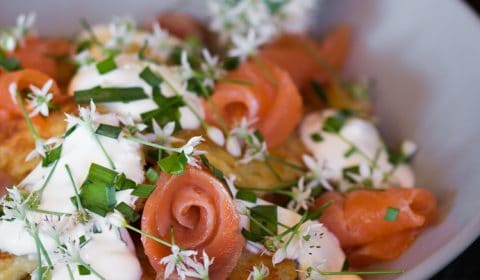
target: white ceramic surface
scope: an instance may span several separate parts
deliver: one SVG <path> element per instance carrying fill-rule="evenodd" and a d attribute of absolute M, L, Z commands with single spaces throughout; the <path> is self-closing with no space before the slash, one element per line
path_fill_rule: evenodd
<path fill-rule="evenodd" d="M 381 128 L 392 145 L 407 137 L 419 143 L 420 151 L 415 161 L 419 186 L 425 186 L 434 191 L 438 198 L 442 220 L 440 224 L 426 231 L 399 260 L 382 266 L 392 268 L 404 268 L 408 271 L 397 279 L 426 279 L 452 260 L 480 234 L 479 200 L 480 196 L 480 137 L 480 20 L 459 0 L 327 0 L 318 15 L 319 23 L 315 32 L 320 32 L 338 22 L 349 22 L 354 26 L 355 32 L 354 50 L 346 73 L 351 76 L 368 76 L 376 79 L 376 87 L 374 97 Z M 43 34 L 70 34 L 79 29 L 78 19 L 83 16 L 93 22 L 107 20 L 113 15 L 131 15 L 138 19 L 144 19 L 155 14 L 159 9 L 173 8 L 204 13 L 203 0 L 179 1 L 175 5 L 168 1 L 131 1 L 105 0 L 101 1 L 85 0 L 81 1 L 65 0 L 20 0 L 14 1 L 0 0 L 0 25 L 12 23 L 18 13 L 32 10 L 37 12 L 39 31 Z"/>

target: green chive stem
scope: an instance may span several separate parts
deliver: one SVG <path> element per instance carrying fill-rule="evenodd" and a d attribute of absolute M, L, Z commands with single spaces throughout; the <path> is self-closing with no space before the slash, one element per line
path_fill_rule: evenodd
<path fill-rule="evenodd" d="M 271 163 L 269 159 L 267 158 L 265 162 L 267 166 L 272 173 L 276 178 L 278 181 L 282 181 L 282 177 L 280 175 L 274 168 Z"/>
<path fill-rule="evenodd" d="M 42 140 L 42 139 L 36 130 L 34 126 L 28 113 L 22 98 L 18 90 L 18 88 L 15 93 L 17 101 L 20 106 L 22 112 L 26 121 L 27 126 L 31 133 L 35 141 Z"/>
<path fill-rule="evenodd" d="M 38 208 L 36 209 L 29 209 L 29 211 L 45 214 L 48 214 L 58 216 L 70 216 L 73 214 L 69 213 L 61 212 L 51 211 L 39 209 Z"/>
<path fill-rule="evenodd" d="M 85 18 L 82 18 L 80 21 L 81 24 L 84 29 L 89 33 L 91 38 L 95 44 L 99 45 L 103 45 L 102 44 L 99 39 L 98 39 L 91 26 Z"/>
<path fill-rule="evenodd" d="M 73 272 L 69 264 L 66 265 L 70 280 L 75 280 L 73 274 Z"/>
<path fill-rule="evenodd" d="M 153 240 L 163 245 L 171 248 L 172 246 L 173 245 L 169 243 L 152 235 L 145 232 L 132 226 L 125 222 L 124 227 L 133 231 L 137 233 Z"/>
<path fill-rule="evenodd" d="M 253 222 L 261 228 L 268 234 L 272 236 L 275 236 L 275 233 L 274 233 L 264 225 L 260 222 L 250 215 L 250 213 L 247 213 L 246 216 Z"/>
<path fill-rule="evenodd" d="M 65 164 L 65 167 L 69 176 L 72 186 L 74 190 L 77 203 L 76 208 L 77 206 L 77 210 L 81 210 L 82 211 L 84 210 L 81 202 L 80 197 L 75 181 L 74 181 L 72 173 L 70 168 L 68 164 Z"/>
<path fill-rule="evenodd" d="M 266 156 L 268 160 L 274 161 L 279 163 L 283 165 L 292 169 L 304 172 L 306 172 L 309 170 L 301 166 L 284 160 L 275 156 L 269 154 L 269 155 Z"/>
<path fill-rule="evenodd" d="M 40 198 L 43 193 L 44 190 L 47 186 L 52 176 L 55 171 L 56 168 L 59 161 L 58 159 L 57 159 L 51 169 L 45 180 L 44 184 L 42 186 L 39 190 Z"/>
<path fill-rule="evenodd" d="M 176 152 L 178 153 L 182 151 L 181 150 L 177 148 L 175 148 L 169 147 L 154 143 L 132 136 L 126 136 L 123 138 L 137 143 L 138 143 L 155 148 L 162 150 Z"/>
<path fill-rule="evenodd" d="M 225 78 L 219 78 L 215 80 L 218 82 L 220 82 L 236 84 L 248 86 L 254 86 L 255 84 L 256 83 L 244 80 L 237 79 Z"/>
<path fill-rule="evenodd" d="M 108 154 L 105 148 L 101 142 L 98 136 L 93 130 L 93 127 L 92 130 L 92 134 L 95 140 L 101 149 L 104 154 L 106 158 L 109 163 L 110 167 L 114 170 L 116 170 L 116 167 L 113 161 Z"/>

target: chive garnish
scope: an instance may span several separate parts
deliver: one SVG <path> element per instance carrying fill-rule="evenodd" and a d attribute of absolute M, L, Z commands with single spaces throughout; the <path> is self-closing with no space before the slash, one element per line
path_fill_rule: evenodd
<path fill-rule="evenodd" d="M 0 57 L 0 67 L 5 69 L 5 70 L 10 72 L 11 71 L 19 70 L 21 67 L 20 61 L 17 58 L 13 57 Z"/>
<path fill-rule="evenodd" d="M 139 87 L 132 87 L 120 88 L 108 87 L 104 88 L 97 86 L 92 88 L 84 90 L 75 91 L 74 96 L 76 103 L 81 104 L 87 104 L 91 101 L 97 103 L 120 102 L 128 103 L 129 102 L 148 98 L 147 94 L 144 92 L 143 88 Z"/>
<path fill-rule="evenodd" d="M 120 134 L 122 129 L 121 128 L 117 126 L 113 126 L 106 124 L 100 124 L 96 131 L 95 132 L 96 134 L 108 137 L 115 139 L 118 139 L 118 137 Z"/>
<path fill-rule="evenodd" d="M 155 190 L 155 186 L 153 185 L 140 184 L 132 191 L 131 195 L 132 195 L 143 198 L 148 198 L 153 191 Z"/>
<path fill-rule="evenodd" d="M 314 93 L 326 104 L 328 104 L 328 101 L 325 92 L 324 88 L 316 81 L 314 80 L 311 81 L 311 86 L 313 90 Z"/>
<path fill-rule="evenodd" d="M 146 67 L 145 67 L 139 75 L 140 79 L 141 78 L 147 83 L 151 86 L 154 87 L 159 86 L 163 81 L 163 79 L 152 71 L 148 66 Z"/>
<path fill-rule="evenodd" d="M 171 154 L 164 158 L 159 160 L 158 163 L 159 168 L 163 171 L 170 174 L 177 175 L 183 173 L 187 164 L 187 158 L 183 152 L 179 153 L 175 153 Z"/>
<path fill-rule="evenodd" d="M 146 177 L 147 179 L 150 183 L 154 183 L 158 180 L 159 176 L 156 170 L 150 167 L 147 171 L 146 173 Z"/>
<path fill-rule="evenodd" d="M 312 133 L 310 136 L 310 138 L 313 139 L 311 140 L 315 142 L 319 142 L 323 141 L 323 138 L 320 133 L 316 132 L 318 133 Z"/>
<path fill-rule="evenodd" d="M 140 217 L 140 215 L 133 210 L 130 206 L 123 202 L 121 202 L 114 208 L 118 211 L 124 216 L 126 220 L 130 223 L 136 222 Z"/>
<path fill-rule="evenodd" d="M 386 211 L 384 216 L 384 220 L 391 222 L 397 221 L 396 220 L 399 214 L 399 209 L 394 207 L 388 207 Z"/>
<path fill-rule="evenodd" d="M 351 146 L 344 154 L 345 159 L 346 158 L 348 158 L 352 155 L 357 151 L 357 148 L 355 146 Z"/>
<path fill-rule="evenodd" d="M 111 56 L 97 63 L 96 66 L 97 69 L 100 74 L 104 74 L 116 69 L 117 67 L 113 56 Z"/>
<path fill-rule="evenodd" d="M 79 265 L 77 266 L 79 274 L 82 275 L 90 275 L 91 273 L 90 269 L 83 265 Z"/>
<path fill-rule="evenodd" d="M 277 233 L 278 218 L 277 215 L 277 205 L 260 205 L 250 208 L 250 214 L 252 223 L 250 225 L 250 231 L 255 234 L 263 236 L 270 235 L 276 235 Z"/>

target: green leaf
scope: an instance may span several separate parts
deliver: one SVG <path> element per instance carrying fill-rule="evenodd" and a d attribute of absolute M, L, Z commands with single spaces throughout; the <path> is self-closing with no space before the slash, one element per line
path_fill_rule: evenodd
<path fill-rule="evenodd" d="M 87 177 L 87 181 L 100 183 L 107 184 L 113 184 L 118 174 L 118 173 L 108 168 L 102 166 L 95 163 L 92 163 L 89 169 L 89 172 Z"/>
<path fill-rule="evenodd" d="M 75 102 L 79 104 L 89 104 L 91 100 L 96 103 L 122 102 L 127 103 L 132 101 L 144 99 L 148 98 L 148 96 L 141 87 L 132 87 L 120 88 L 108 87 L 104 88 L 97 86 L 92 88 L 84 90 L 79 90 L 74 92 Z"/>
<path fill-rule="evenodd" d="M 250 209 L 250 214 L 252 218 L 263 225 L 262 227 L 255 222 L 250 221 L 250 231 L 255 234 L 262 236 L 270 235 L 270 232 L 276 235 L 277 233 L 278 218 L 277 213 L 277 205 L 260 205 L 254 207 Z M 263 227 L 264 227 L 270 231 L 268 233 Z"/>
<path fill-rule="evenodd" d="M 115 139 L 118 139 L 118 137 L 120 134 L 122 130 L 121 128 L 117 126 L 113 126 L 106 124 L 100 124 L 95 132 L 96 134 L 108 137 Z"/>
<path fill-rule="evenodd" d="M 346 158 L 348 158 L 352 155 L 357 151 L 357 148 L 355 146 L 351 146 L 344 154 L 345 159 Z"/>
<path fill-rule="evenodd" d="M 136 212 L 130 206 L 123 202 L 121 202 L 114 208 L 122 214 L 129 223 L 133 223 L 137 221 L 140 217 L 140 215 Z"/>
<path fill-rule="evenodd" d="M 59 159 L 61 155 L 62 149 L 62 145 L 59 145 L 59 146 L 50 151 L 46 153 L 45 157 L 42 158 L 42 167 L 46 167 L 50 165 Z"/>
<path fill-rule="evenodd" d="M 342 109 L 339 111 L 333 116 L 328 117 L 325 121 L 323 126 L 323 130 L 327 132 L 334 133 L 339 133 L 341 130 L 346 120 L 354 115 L 354 112 L 348 109 Z"/>
<path fill-rule="evenodd" d="M 386 211 L 384 216 L 384 220 L 392 222 L 396 221 L 397 218 L 399 214 L 399 209 L 397 208 L 392 207 L 388 207 Z"/>
<path fill-rule="evenodd" d="M 74 132 L 78 126 L 78 124 L 75 124 L 75 125 L 69 128 L 64 134 L 62 138 L 64 139 L 66 138 Z"/>
<path fill-rule="evenodd" d="M 113 56 L 111 56 L 97 63 L 96 66 L 97 69 L 100 74 L 104 74 L 116 69 L 117 67 Z"/>
<path fill-rule="evenodd" d="M 159 175 L 156 170 L 150 167 L 147 171 L 146 173 L 146 177 L 147 179 L 150 183 L 154 183 L 158 180 L 159 176 Z"/>
<path fill-rule="evenodd" d="M 246 190 L 240 190 L 236 193 L 235 198 L 238 199 L 254 203 L 256 203 L 257 197 L 253 192 Z"/>
<path fill-rule="evenodd" d="M 182 174 L 185 170 L 185 168 L 187 164 L 187 160 L 188 160 L 184 153 L 183 152 L 181 153 L 174 153 L 158 161 L 158 165 L 162 171 L 163 171 L 170 174 L 177 175 Z"/>
<path fill-rule="evenodd" d="M 163 79 L 152 71 L 148 66 L 146 67 L 145 67 L 139 75 L 140 79 L 141 78 L 147 83 L 151 86 L 154 87 L 159 86 L 163 81 Z"/>

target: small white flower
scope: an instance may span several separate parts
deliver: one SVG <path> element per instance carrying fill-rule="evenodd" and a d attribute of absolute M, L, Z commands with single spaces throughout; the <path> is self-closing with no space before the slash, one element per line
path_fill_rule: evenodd
<path fill-rule="evenodd" d="M 183 50 L 181 54 L 181 70 L 182 78 L 185 80 L 187 80 L 194 76 L 194 72 L 188 60 L 188 56 L 187 52 Z"/>
<path fill-rule="evenodd" d="M 347 173 L 348 176 L 355 181 L 355 183 L 362 185 L 360 186 L 369 187 L 379 187 L 379 188 L 383 186 L 384 172 L 377 168 L 378 169 L 372 169 L 367 163 L 363 162 L 359 164 L 359 170 L 358 174 L 353 173 L 351 172 Z"/>
<path fill-rule="evenodd" d="M 248 280 L 263 280 L 267 278 L 269 274 L 269 269 L 263 263 L 259 266 L 253 266 L 252 270 L 249 275 L 247 279 Z"/>
<path fill-rule="evenodd" d="M 417 150 L 417 146 L 413 141 L 407 140 L 403 142 L 401 148 L 402 153 L 406 158 L 410 158 L 411 157 L 415 154 Z"/>
<path fill-rule="evenodd" d="M 14 35 L 8 32 L 4 31 L 5 32 L 0 32 L 0 49 L 9 52 L 14 51 L 16 47 L 17 43 Z"/>
<path fill-rule="evenodd" d="M 203 141 L 203 137 L 199 136 L 195 136 L 191 138 L 190 138 L 186 144 L 179 148 L 178 147 L 179 152 L 183 152 L 187 158 L 187 163 L 195 167 L 198 167 L 198 160 L 194 157 L 201 154 L 204 154 L 204 151 L 198 151 L 194 148 L 198 145 Z"/>
<path fill-rule="evenodd" d="M 26 161 L 29 161 L 40 156 L 41 158 L 45 157 L 47 153 L 58 147 L 63 141 L 63 139 L 58 137 L 53 137 L 46 140 L 40 139 L 39 139 L 35 141 L 35 149 L 30 152 L 26 157 Z"/>
<path fill-rule="evenodd" d="M 164 279 L 168 279 L 168 278 L 175 270 L 181 280 L 186 278 L 187 267 L 196 262 L 192 258 L 197 255 L 197 251 L 191 250 L 183 250 L 174 244 L 171 249 L 172 254 L 165 257 L 160 260 L 160 263 L 166 266 L 164 274 Z"/>
<path fill-rule="evenodd" d="M 168 122 L 162 129 L 154 119 L 152 122 L 153 133 L 142 135 L 141 138 L 143 138 L 149 141 L 157 143 L 161 145 L 168 146 L 172 143 L 179 142 L 183 140 L 172 136 L 175 130 L 175 122 Z"/>
<path fill-rule="evenodd" d="M 207 129 L 207 135 L 211 141 L 212 140 L 216 145 L 223 147 L 225 143 L 225 137 L 222 131 L 218 128 L 214 126 L 209 126 Z"/>
<path fill-rule="evenodd" d="M 10 83 L 8 88 L 11 99 L 14 104 L 17 104 L 17 93 L 18 91 L 17 84 L 12 82 L 13 83 Z"/>
<path fill-rule="evenodd" d="M 25 220 L 27 216 L 27 212 L 28 208 L 26 204 L 28 200 L 20 190 L 16 186 L 12 186 L 14 187 L 7 188 L 7 195 L 6 195 L 0 199 L 0 205 L 2 206 L 3 214 L 0 218 L 2 220 Z"/>
<path fill-rule="evenodd" d="M 31 117 L 36 115 L 39 113 L 46 117 L 49 115 L 49 109 L 50 103 L 53 98 L 53 93 L 49 92 L 53 84 L 53 80 L 49 79 L 42 87 L 41 89 L 33 85 L 29 85 L 32 92 L 28 96 L 29 101 L 29 105 L 33 108 L 32 112 L 30 114 Z"/>
<path fill-rule="evenodd" d="M 77 65 L 82 66 L 90 65 L 91 64 L 95 61 L 91 54 L 89 50 L 84 50 L 74 56 L 74 59 Z"/>
<path fill-rule="evenodd" d="M 253 29 L 250 29 L 246 35 L 246 36 L 235 34 L 232 37 L 232 41 L 234 48 L 229 50 L 228 55 L 232 57 L 239 57 L 242 61 L 251 56 L 255 55 L 259 46 L 263 43 L 263 40 L 258 37 Z"/>
<path fill-rule="evenodd" d="M 53 259 L 58 263 L 67 264 L 73 264 L 82 262 L 80 254 L 81 247 L 82 245 L 80 239 L 75 239 L 62 235 L 59 241 L 59 243 L 55 250 L 51 253 Z"/>
<path fill-rule="evenodd" d="M 40 230 L 49 236 L 57 240 L 66 233 L 70 231 L 78 222 L 70 216 L 62 215 L 63 216 L 53 215 L 44 215 L 40 224 Z"/>
<path fill-rule="evenodd" d="M 111 47 L 121 47 L 126 45 L 130 43 L 136 30 L 136 25 L 134 21 L 130 18 L 125 17 L 121 18 L 116 16 L 109 25 L 109 30 L 111 35 L 111 39 L 106 43 L 106 46 Z"/>
<path fill-rule="evenodd" d="M 334 169 L 330 168 L 326 160 L 317 160 L 312 157 L 308 155 L 304 154 L 302 158 L 305 164 L 310 171 L 308 176 L 312 177 L 309 183 L 310 186 L 321 184 L 327 190 L 331 191 L 334 189 L 329 182 L 334 176 Z"/>
<path fill-rule="evenodd" d="M 224 75 L 225 71 L 224 70 L 219 64 L 219 57 L 217 56 L 212 56 L 208 50 L 206 49 L 202 49 L 202 53 L 203 61 L 201 65 L 201 68 L 205 77 L 204 78 L 203 82 L 205 86 L 212 88 L 214 87 L 215 80 L 219 79 L 220 77 Z"/>
<path fill-rule="evenodd" d="M 76 125 L 74 124 L 82 123 L 93 129 L 95 129 L 96 123 L 100 116 L 100 115 L 96 110 L 96 106 L 92 99 L 91 101 L 90 99 L 90 106 L 86 107 L 80 107 L 78 108 L 79 112 L 79 118 L 76 117 L 68 114 L 66 114 L 67 118 L 67 122 L 71 125 Z"/>
<path fill-rule="evenodd" d="M 305 185 L 305 177 L 303 176 L 298 180 L 298 185 L 291 190 L 293 195 L 292 199 L 291 200 L 287 205 L 288 209 L 295 210 L 293 211 L 298 212 L 300 209 L 307 210 L 313 201 L 313 200 L 312 196 L 311 198 L 312 188 L 311 184 Z"/>
<path fill-rule="evenodd" d="M 262 141 L 261 141 L 256 137 L 252 137 L 253 141 L 251 142 L 246 142 L 247 144 L 247 148 L 242 159 L 239 160 L 240 163 L 245 164 L 250 162 L 253 160 L 264 161 L 266 158 L 268 152 L 266 142 Z"/>
<path fill-rule="evenodd" d="M 34 25 L 36 17 L 35 13 L 30 12 L 32 13 L 24 14 L 20 14 L 17 18 L 16 26 L 14 30 L 15 35 L 17 38 L 17 40 L 22 41 L 24 36 L 28 34 L 33 25 Z"/>
<path fill-rule="evenodd" d="M 130 114 L 127 116 L 118 116 L 118 118 L 121 124 L 123 124 L 127 129 L 129 133 L 133 134 L 144 131 L 147 127 L 144 123 L 135 123 L 131 115 Z"/>
<path fill-rule="evenodd" d="M 299 229 L 288 234 L 283 238 L 283 243 L 274 254 L 272 258 L 272 262 L 274 265 L 281 262 L 285 259 L 289 259 L 294 260 L 300 257 L 305 251 L 308 247 L 312 236 L 311 233 L 311 222 L 307 222 L 302 224 Z"/>
<path fill-rule="evenodd" d="M 202 262 L 198 262 L 195 259 L 193 263 L 189 264 L 190 269 L 187 269 L 186 273 L 186 276 L 195 278 L 196 279 L 208 280 L 209 278 L 209 267 L 213 264 L 214 260 L 214 258 L 210 259 L 206 252 L 204 251 L 203 250 L 202 257 Z"/>
<path fill-rule="evenodd" d="M 227 137 L 226 144 L 226 149 L 228 152 L 230 154 L 235 157 L 240 157 L 242 153 L 242 147 L 240 142 L 238 138 L 234 136 L 230 135 Z"/>

